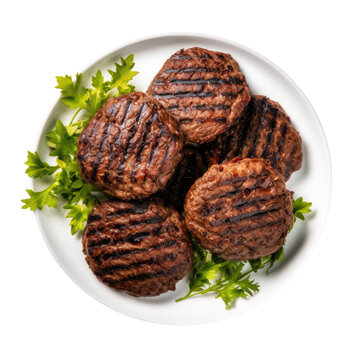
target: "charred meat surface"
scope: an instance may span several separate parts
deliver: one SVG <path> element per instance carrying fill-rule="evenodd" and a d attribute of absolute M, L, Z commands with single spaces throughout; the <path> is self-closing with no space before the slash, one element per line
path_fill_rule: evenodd
<path fill-rule="evenodd" d="M 155 100 L 143 93 L 134 92 L 129 94 L 109 99 L 84 129 L 79 137 L 77 154 L 80 171 L 84 180 L 103 188 L 106 193 L 122 199 L 145 198 L 164 188 L 182 157 L 183 137 L 171 115 Z"/>
<path fill-rule="evenodd" d="M 140 202 L 132 201 L 124 201 L 115 199 L 104 202 L 94 208 L 88 219 L 87 225 L 84 231 L 82 242 L 86 261 L 93 272 L 100 280 L 109 286 L 128 293 L 134 296 L 155 296 L 171 290 L 175 290 L 175 284 L 189 272 L 192 266 L 193 256 L 193 249 L 179 214 L 173 208 L 164 206 L 160 199 L 144 200 Z"/>
<path fill-rule="evenodd" d="M 184 208 L 184 202 L 186 194 L 197 178 L 201 177 L 206 170 L 204 162 L 196 147 L 189 145 L 184 147 L 184 155 L 176 169 L 174 174 L 167 184 L 165 190 L 160 194 L 166 203 L 173 206 L 174 206 L 181 214 Z"/>
<path fill-rule="evenodd" d="M 192 233 L 197 241 L 205 248 L 225 259 L 239 261 L 267 256 L 277 251 L 283 244 L 286 236 L 293 221 L 292 204 L 292 193 L 286 189 L 284 177 L 264 159 L 235 159 L 230 162 L 218 165 L 213 165 L 191 188 L 186 197 L 185 204 L 185 220 L 187 229 Z"/>
<path fill-rule="evenodd" d="M 155 77 L 148 89 L 148 93 L 160 102 L 166 109 L 170 111 L 178 122 L 181 130 L 184 134 L 186 143 L 204 143 L 214 140 L 216 136 L 227 130 L 241 115 L 244 109 L 250 100 L 250 91 L 238 64 L 230 55 L 197 47 L 185 49 L 181 49 L 170 57 Z"/>
<path fill-rule="evenodd" d="M 204 146 L 205 155 L 208 159 L 210 164 L 219 163 L 224 161 L 228 161 L 238 156 L 245 158 L 264 158 L 270 161 L 273 167 L 277 168 L 284 176 L 287 181 L 293 172 L 301 168 L 303 155 L 302 148 L 302 141 L 299 133 L 293 126 L 289 118 L 282 107 L 276 102 L 264 96 L 254 95 L 244 113 L 244 114 L 237 123 L 211 143 Z"/>

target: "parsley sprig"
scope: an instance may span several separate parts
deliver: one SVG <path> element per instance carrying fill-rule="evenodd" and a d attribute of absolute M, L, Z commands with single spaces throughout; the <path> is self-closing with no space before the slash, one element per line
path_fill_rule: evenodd
<path fill-rule="evenodd" d="M 82 180 L 76 158 L 78 136 L 89 121 L 110 97 L 128 93 L 135 90 L 134 86 L 128 83 L 139 72 L 131 70 L 135 67 L 132 54 L 125 58 L 121 58 L 120 63 L 115 63 L 115 70 L 107 70 L 111 77 L 107 82 L 99 69 L 92 78 L 90 87 L 83 87 L 82 82 L 82 74 L 76 74 L 75 79 L 68 75 L 56 77 L 57 81 L 57 88 L 61 90 L 61 101 L 70 109 L 75 110 L 69 125 L 65 125 L 61 120 L 57 120 L 55 128 L 46 134 L 47 144 L 50 150 L 49 156 L 56 157 L 56 165 L 50 165 L 41 159 L 37 152 L 28 152 L 26 174 L 33 178 L 39 178 L 50 177 L 51 185 L 40 191 L 26 190 L 30 198 L 22 200 L 24 209 L 28 208 L 33 211 L 37 209 L 42 210 L 45 206 L 57 208 L 60 197 L 65 200 L 64 209 L 68 210 L 67 218 L 70 218 L 71 231 L 72 235 L 83 230 L 85 222 L 93 207 L 99 202 L 98 198 L 99 192 L 92 184 L 86 183 Z"/>
<path fill-rule="evenodd" d="M 194 265 L 189 277 L 189 292 L 183 297 L 176 300 L 178 302 L 200 294 L 214 293 L 216 298 L 221 298 L 225 304 L 227 310 L 234 305 L 237 298 L 247 298 L 259 290 L 260 285 L 251 278 L 251 274 L 255 273 L 262 269 L 266 269 L 267 275 L 276 262 L 283 263 L 285 254 L 283 246 L 274 254 L 253 260 L 236 262 L 222 259 L 201 247 L 197 242 L 192 239 L 194 247 Z M 306 220 L 303 214 L 312 212 L 310 208 L 312 203 L 303 201 L 302 197 L 293 201 L 294 224 L 297 219 Z"/>

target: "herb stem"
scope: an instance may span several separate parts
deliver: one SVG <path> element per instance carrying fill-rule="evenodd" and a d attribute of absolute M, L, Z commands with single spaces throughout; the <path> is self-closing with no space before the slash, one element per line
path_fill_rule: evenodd
<path fill-rule="evenodd" d="M 216 291 L 215 289 L 218 288 L 219 290 L 219 284 L 215 284 L 203 290 L 196 292 L 192 293 L 191 291 L 186 295 L 184 297 L 174 300 L 177 302 L 181 301 L 194 296 L 207 293 L 209 292 Z"/>
<path fill-rule="evenodd" d="M 69 125 L 73 125 L 72 124 L 76 117 L 82 109 L 80 107 L 75 113 L 72 118 Z"/>

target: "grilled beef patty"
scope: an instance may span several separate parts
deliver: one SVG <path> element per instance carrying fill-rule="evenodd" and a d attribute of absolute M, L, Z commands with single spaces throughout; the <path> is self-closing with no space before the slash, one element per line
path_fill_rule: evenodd
<path fill-rule="evenodd" d="M 155 296 L 170 290 L 175 290 L 175 284 L 189 272 L 192 266 L 193 256 L 193 249 L 179 214 L 173 208 L 164 206 L 161 200 L 153 199 L 140 202 L 116 200 L 110 200 L 102 203 L 94 208 L 89 218 L 83 234 L 83 250 L 87 262 L 90 268 L 99 279 L 106 284 L 118 290 L 124 291 L 134 296 Z"/>
<path fill-rule="evenodd" d="M 144 198 L 164 188 L 182 157 L 183 137 L 178 128 L 177 124 L 169 113 L 155 100 L 143 93 L 135 92 L 129 94 L 109 99 L 84 129 L 79 137 L 77 154 L 80 171 L 84 180 L 103 188 L 105 192 L 118 198 L 127 199 Z"/>
<path fill-rule="evenodd" d="M 293 221 L 292 204 L 292 193 L 286 189 L 284 177 L 264 159 L 246 159 L 240 160 L 236 158 L 230 162 L 218 165 L 214 165 L 192 186 L 185 199 L 185 220 L 187 229 L 191 232 L 203 247 L 218 255 L 223 259 L 239 261 L 266 256 L 276 252 L 283 244 L 286 236 Z"/>
<path fill-rule="evenodd" d="M 196 147 L 189 145 L 184 147 L 184 155 L 176 169 L 172 177 L 168 182 L 164 191 L 160 194 L 166 203 L 173 206 L 181 213 L 183 213 L 185 196 L 190 188 L 197 178 L 201 177 L 206 170 L 204 162 Z"/>
<path fill-rule="evenodd" d="M 159 101 L 167 110 L 171 111 L 174 117 L 178 121 L 181 130 L 184 134 L 186 143 L 204 143 L 214 140 L 216 136 L 227 130 L 241 115 L 244 109 L 250 100 L 250 92 L 243 75 L 240 71 L 238 63 L 228 54 L 196 47 L 185 50 L 181 49 L 170 57 L 155 77 L 148 89 L 147 93 Z"/>
<path fill-rule="evenodd" d="M 226 132 L 222 134 L 213 142 L 204 146 L 205 157 L 207 158 L 210 164 L 220 163 L 224 161 L 228 161 L 238 156 L 245 158 L 264 158 L 269 160 L 273 167 L 277 168 L 284 176 L 287 181 L 293 172 L 301 168 L 302 162 L 302 141 L 299 133 L 293 126 L 289 118 L 282 107 L 276 102 L 264 96 L 254 95 L 240 120 Z"/>

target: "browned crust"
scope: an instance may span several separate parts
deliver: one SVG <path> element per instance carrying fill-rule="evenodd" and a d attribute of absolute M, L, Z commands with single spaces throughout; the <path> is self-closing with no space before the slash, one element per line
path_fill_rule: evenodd
<path fill-rule="evenodd" d="M 184 134 L 186 143 L 205 143 L 213 140 L 220 134 L 227 130 L 241 115 L 244 109 L 250 100 L 250 92 L 243 74 L 237 62 L 228 54 L 197 47 L 186 49 L 182 49 L 175 53 L 167 60 L 150 85 L 147 92 L 161 102 L 164 107 L 170 111 L 178 122 L 181 130 Z"/>
<path fill-rule="evenodd" d="M 205 248 L 225 259 L 239 261 L 256 258 L 272 254 L 282 246 L 293 220 L 292 205 L 292 193 L 286 189 L 284 177 L 264 159 L 235 159 L 231 162 L 212 166 L 191 188 L 186 197 L 185 204 L 185 221 L 187 229 L 192 233 L 197 241 Z"/>
<path fill-rule="evenodd" d="M 264 158 L 270 161 L 273 167 L 277 168 L 284 176 L 287 181 L 293 172 L 299 170 L 302 165 L 303 154 L 302 149 L 302 141 L 299 133 L 293 126 L 289 117 L 280 104 L 264 96 L 258 95 L 253 95 L 251 100 L 241 119 L 232 127 L 228 131 L 221 135 L 213 142 L 204 146 L 205 157 L 207 157 L 210 164 L 219 163 L 223 161 L 228 161 L 237 156 L 255 158 Z"/>
<path fill-rule="evenodd" d="M 175 290 L 175 284 L 189 272 L 192 266 L 193 256 L 193 250 L 180 215 L 172 207 L 165 207 L 160 199 L 153 199 L 140 202 L 116 200 L 109 200 L 93 208 L 83 235 L 82 243 L 86 261 L 91 269 L 100 281 L 118 290 L 124 291 L 134 296 L 155 296 L 170 290 Z"/>
<path fill-rule="evenodd" d="M 77 157 L 81 174 L 84 180 L 95 184 L 109 194 L 119 198 L 126 199 L 144 198 L 164 188 L 182 157 L 183 137 L 170 113 L 166 111 L 157 101 L 143 93 L 135 92 L 129 94 L 109 99 L 79 135 Z"/>

